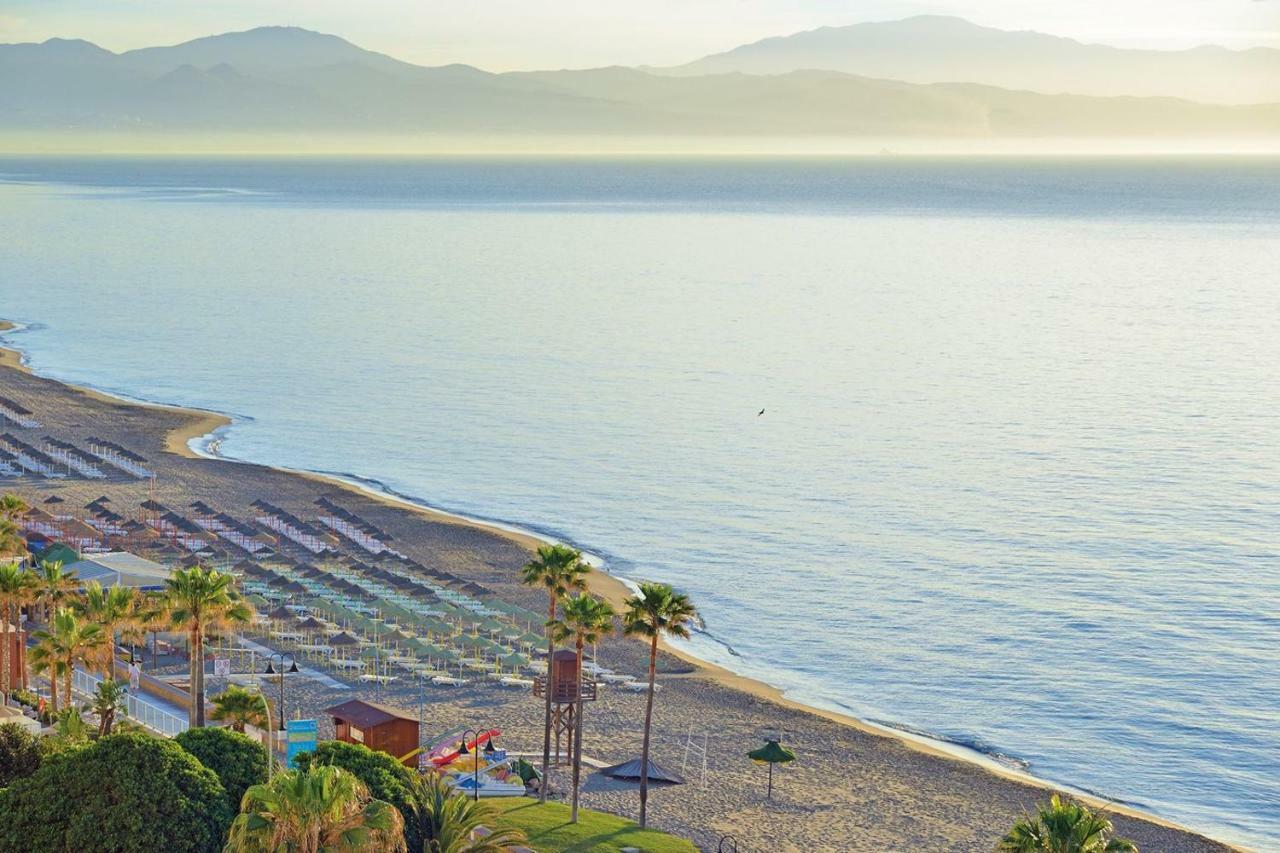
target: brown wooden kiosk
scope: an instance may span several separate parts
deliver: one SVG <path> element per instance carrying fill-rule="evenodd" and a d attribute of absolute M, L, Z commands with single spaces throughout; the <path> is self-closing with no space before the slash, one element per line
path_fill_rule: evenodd
<path fill-rule="evenodd" d="M 370 749 L 387 753 L 410 766 L 416 767 L 417 763 L 414 753 L 420 745 L 420 728 L 417 716 L 401 709 L 377 703 L 356 699 L 328 709 L 324 712 L 333 718 L 336 740 L 362 744 Z"/>

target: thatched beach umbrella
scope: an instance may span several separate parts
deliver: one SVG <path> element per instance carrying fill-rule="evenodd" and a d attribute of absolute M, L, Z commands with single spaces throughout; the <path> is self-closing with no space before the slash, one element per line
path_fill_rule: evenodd
<path fill-rule="evenodd" d="M 601 769 L 601 773 L 610 777 L 630 781 L 638 781 L 641 777 L 642 762 L 638 757 L 632 760 Z M 648 763 L 647 777 L 649 781 L 675 785 L 684 783 L 684 778 L 651 760 Z"/>
<path fill-rule="evenodd" d="M 513 670 L 519 670 L 519 668 L 528 664 L 530 660 L 524 655 L 514 652 L 498 658 L 499 663 L 505 668 L 509 668 Z"/>
<path fill-rule="evenodd" d="M 783 747 L 775 740 L 768 740 L 764 746 L 748 753 L 747 756 L 758 763 L 767 763 L 769 767 L 767 798 L 771 798 L 773 765 L 777 763 L 787 763 L 795 760 L 794 753 Z"/>
<path fill-rule="evenodd" d="M 287 621 L 296 618 L 294 613 L 282 605 L 276 608 L 267 614 L 268 618 L 275 621 Z"/>

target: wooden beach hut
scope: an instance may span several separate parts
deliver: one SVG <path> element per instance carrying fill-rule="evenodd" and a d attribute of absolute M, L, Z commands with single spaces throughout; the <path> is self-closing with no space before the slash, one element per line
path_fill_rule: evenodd
<path fill-rule="evenodd" d="M 361 744 L 373 750 L 384 752 L 400 760 L 414 752 L 419 746 L 419 723 L 416 716 L 407 711 L 383 704 L 356 699 L 328 709 L 324 712 L 333 718 L 336 740 Z M 416 766 L 416 759 L 411 757 L 404 761 L 407 765 Z"/>

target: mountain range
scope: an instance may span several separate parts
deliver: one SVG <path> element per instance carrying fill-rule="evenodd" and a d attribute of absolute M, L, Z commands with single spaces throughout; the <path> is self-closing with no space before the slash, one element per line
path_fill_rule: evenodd
<path fill-rule="evenodd" d="M 1176 97 L 1214 103 L 1248 104 L 1280 101 L 1280 50 L 1261 47 L 1238 51 L 1210 45 L 1183 50 L 1139 50 L 1087 43 L 1032 31 L 1015 32 L 979 26 L 961 18 L 927 15 L 895 21 L 862 23 L 841 27 L 825 27 L 782 37 L 768 38 L 661 72 L 682 75 L 741 73 L 772 75 L 807 69 L 819 69 L 920 83 L 967 82 L 1048 93 Z"/>
<path fill-rule="evenodd" d="M 674 69 L 611 68 L 494 74 L 461 64 L 426 68 L 358 47 L 338 37 L 290 27 L 271 27 L 207 37 L 177 45 L 115 53 L 81 40 L 52 39 L 43 43 L 0 45 L 0 132 L 90 138 L 107 134 L 325 134 L 395 136 L 482 135 L 486 137 L 818 137 L 830 139 L 1087 137 L 1280 139 L 1280 103 L 1252 105 L 1199 103 L 1181 98 L 1033 92 L 1030 71 L 1016 89 L 997 85 L 1016 63 L 1014 50 L 993 51 L 987 66 L 973 64 L 988 40 L 1054 37 L 986 30 L 952 19 L 918 18 L 899 23 L 894 39 L 867 40 L 878 24 L 840 29 L 848 45 L 878 44 L 877 48 L 840 50 L 824 35 L 825 51 L 806 47 L 812 33 L 750 45 Z M 1224 55 L 1266 66 L 1280 51 L 1246 51 Z M 1066 60 L 1044 57 L 1042 80 L 1065 74 Z M 901 34 L 922 29 L 935 33 L 929 50 Z M 948 66 L 968 76 L 952 80 L 927 80 Z M 1082 89 L 1099 75 L 1080 73 Z M 946 42 L 951 60 L 944 62 L 938 45 Z M 824 68 L 842 57 L 847 67 Z M 1112 88 L 1127 84 L 1117 75 Z"/>

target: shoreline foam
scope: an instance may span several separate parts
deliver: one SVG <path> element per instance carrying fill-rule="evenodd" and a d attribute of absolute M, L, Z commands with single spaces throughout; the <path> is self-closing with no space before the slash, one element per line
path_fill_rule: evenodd
<path fill-rule="evenodd" d="M 0 366 L 32 374 L 99 401 L 161 411 L 183 416 L 184 423 L 167 431 L 164 451 L 186 458 L 257 467 L 355 491 L 375 501 L 413 512 L 429 521 L 473 528 L 510 540 L 530 551 L 543 544 L 577 544 L 513 523 L 473 517 L 432 506 L 423 500 L 396 493 L 373 479 L 351 474 L 302 470 L 225 456 L 209 446 L 237 422 L 233 416 L 213 411 L 146 400 L 39 373 L 32 368 L 24 351 L 9 341 L 0 341 Z M 924 734 L 866 720 L 850 714 L 789 698 L 783 689 L 703 659 L 663 639 L 661 649 L 695 668 L 693 672 L 663 676 L 667 678 L 709 677 L 721 686 L 798 711 L 812 714 L 863 733 L 894 741 L 923 754 L 971 765 L 999 777 L 1048 791 L 1063 791 L 1094 807 L 1171 829 L 1208 838 L 1204 833 L 1146 810 L 1057 781 L 1043 778 L 1008 766 L 981 751 Z M 618 608 L 633 592 L 635 581 L 608 573 L 607 560 L 585 549 L 580 549 L 597 570 L 591 575 L 590 590 Z M 22 331 L 27 325 L 0 319 L 0 336 Z M 1217 841 L 1238 851 L 1247 848 Z"/>

